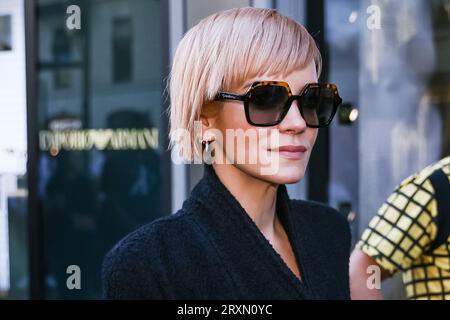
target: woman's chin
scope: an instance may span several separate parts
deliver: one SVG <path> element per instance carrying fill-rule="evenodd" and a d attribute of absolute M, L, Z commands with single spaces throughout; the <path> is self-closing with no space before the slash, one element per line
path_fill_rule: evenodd
<path fill-rule="evenodd" d="M 276 175 L 272 178 L 279 184 L 293 184 L 299 182 L 304 176 L 304 172 L 303 170 L 299 170 L 299 168 L 294 169 L 296 170 L 287 170 L 283 169 Z"/>
<path fill-rule="evenodd" d="M 296 166 L 285 166 L 281 165 L 277 170 L 269 174 L 261 176 L 263 179 L 272 183 L 281 184 L 293 184 L 299 182 L 304 177 L 305 171 L 303 166 L 297 164 Z"/>

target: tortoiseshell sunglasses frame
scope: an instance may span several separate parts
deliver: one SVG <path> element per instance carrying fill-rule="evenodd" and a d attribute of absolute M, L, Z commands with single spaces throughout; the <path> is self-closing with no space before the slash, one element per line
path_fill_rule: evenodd
<path fill-rule="evenodd" d="M 302 116 L 306 121 L 301 103 L 300 103 L 303 96 L 309 90 L 313 88 L 322 88 L 329 89 L 334 95 L 333 109 L 326 123 L 317 125 L 313 125 L 306 123 L 307 127 L 316 128 L 326 127 L 330 124 L 334 117 L 338 108 L 342 102 L 342 100 L 338 92 L 337 86 L 334 84 L 307 83 L 302 90 L 299 95 L 293 95 L 290 87 L 287 82 L 279 81 L 258 81 L 253 83 L 247 92 L 244 95 L 226 92 L 219 92 L 214 101 L 227 100 L 244 101 L 244 106 L 246 119 L 249 124 L 255 126 L 264 127 L 275 126 L 282 122 L 289 110 L 294 100 L 299 100 L 299 109 Z M 265 124 L 259 124 L 255 123 L 251 120 L 249 107 L 252 91 L 259 86 L 282 86 L 288 91 L 288 99 L 284 107 L 282 112 L 277 120 L 273 122 Z"/>

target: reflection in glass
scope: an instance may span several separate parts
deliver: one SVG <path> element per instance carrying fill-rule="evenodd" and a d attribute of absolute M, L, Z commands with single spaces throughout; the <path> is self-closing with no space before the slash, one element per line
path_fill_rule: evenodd
<path fill-rule="evenodd" d="M 162 179 L 164 163 L 168 161 L 163 143 L 149 143 L 155 132 L 157 138 L 164 135 L 163 103 L 162 99 L 165 46 L 162 39 L 165 31 L 163 16 L 164 5 L 162 1 L 137 0 L 133 1 L 78 1 L 83 17 L 81 30 L 67 30 L 60 12 L 65 13 L 66 0 L 56 1 L 38 1 L 39 51 L 39 101 L 38 106 L 40 139 L 39 180 L 39 210 L 43 211 L 44 256 L 46 298 L 101 298 L 101 265 L 104 255 L 114 244 L 128 233 L 168 212 L 165 191 L 169 179 Z M 66 287 L 67 267 L 77 265 L 81 271 L 81 290 L 70 290 Z"/>
<path fill-rule="evenodd" d="M 330 196 L 333 206 L 349 202 L 357 214 L 353 224 L 354 240 L 359 238 L 360 233 L 396 185 L 418 170 L 450 154 L 450 58 L 450 12 L 447 0 L 405 0 L 385 1 L 327 0 L 327 39 L 330 50 L 330 82 L 338 83 L 343 96 L 360 111 L 358 120 L 351 126 L 343 127 L 334 122 L 332 129 Z M 404 296 L 402 288 L 395 290 L 387 290 L 386 298 L 399 298 Z M 372 28 L 372 16 L 374 12 L 380 12 L 380 28 Z M 373 5 L 380 10 L 367 10 Z"/>

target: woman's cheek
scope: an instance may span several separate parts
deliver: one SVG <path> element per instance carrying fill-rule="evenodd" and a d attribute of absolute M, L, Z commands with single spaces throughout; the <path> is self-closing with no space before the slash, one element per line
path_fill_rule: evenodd
<path fill-rule="evenodd" d="M 316 140 L 317 138 L 318 133 L 318 129 L 316 128 L 310 128 L 306 129 L 309 130 L 313 131 L 311 133 L 311 137 L 309 143 L 310 141 L 310 147 L 313 148 Z"/>

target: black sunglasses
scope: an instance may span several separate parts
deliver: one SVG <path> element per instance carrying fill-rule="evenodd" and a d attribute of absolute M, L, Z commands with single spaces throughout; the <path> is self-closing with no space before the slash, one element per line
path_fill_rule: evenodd
<path fill-rule="evenodd" d="M 242 95 L 224 92 L 219 92 L 214 100 L 236 100 L 244 102 L 245 113 L 247 122 L 254 126 L 273 126 L 279 124 L 284 118 L 288 112 L 294 100 L 298 100 L 299 110 L 308 127 L 316 128 L 329 126 L 342 100 L 338 93 L 336 85 L 332 84 L 322 84 L 312 83 L 308 84 L 304 87 L 299 95 L 293 95 L 289 86 L 286 82 L 276 81 L 259 81 L 253 83 L 247 93 Z"/>

